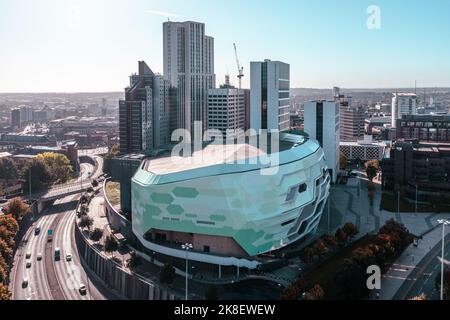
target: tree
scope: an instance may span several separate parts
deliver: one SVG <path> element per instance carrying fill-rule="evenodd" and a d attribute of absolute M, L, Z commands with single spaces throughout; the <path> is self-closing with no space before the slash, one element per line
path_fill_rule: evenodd
<path fill-rule="evenodd" d="M 324 241 L 320 239 L 316 241 L 313 247 L 316 254 L 320 257 L 329 251 Z"/>
<path fill-rule="evenodd" d="M 1 239 L 0 240 L 0 256 L 2 256 L 3 257 L 5 261 L 9 261 L 12 259 L 13 255 L 13 249 L 7 244 L 5 240 Z"/>
<path fill-rule="evenodd" d="M 1 283 L 0 284 L 0 300 L 4 301 L 5 300 L 10 300 L 12 295 L 12 294 L 7 286 L 6 286 Z"/>
<path fill-rule="evenodd" d="M 16 220 L 11 214 L 7 215 L 0 216 L 0 226 L 2 226 L 4 227 L 15 236 L 19 229 L 19 226 Z"/>
<path fill-rule="evenodd" d="M 369 180 L 372 181 L 376 176 L 378 172 L 379 168 L 379 161 L 377 160 L 370 160 L 365 163 L 366 173 Z"/>
<path fill-rule="evenodd" d="M 350 300 L 355 300 L 364 299 L 368 297 L 369 291 L 366 284 L 367 277 L 364 269 L 352 261 L 347 258 L 342 265 L 338 269 L 334 276 L 334 282 L 344 298 Z"/>
<path fill-rule="evenodd" d="M 218 291 L 217 286 L 213 284 L 209 284 L 205 293 L 205 299 L 210 301 L 214 301 L 218 300 Z"/>
<path fill-rule="evenodd" d="M 357 228 L 353 223 L 349 222 L 347 223 L 346 223 L 342 229 L 347 235 L 351 237 L 355 236 L 359 232 Z"/>
<path fill-rule="evenodd" d="M 103 230 L 99 228 L 95 228 L 90 235 L 90 239 L 94 241 L 94 242 L 98 242 L 103 236 Z"/>
<path fill-rule="evenodd" d="M 141 259 L 141 257 L 137 254 L 134 252 L 132 252 L 130 256 L 130 257 L 127 262 L 128 266 L 128 268 L 133 269 L 137 267 L 142 264 Z"/>
<path fill-rule="evenodd" d="M 71 164 L 67 156 L 63 154 L 50 152 L 46 152 L 38 155 L 37 159 L 42 161 L 47 164 L 53 174 L 53 181 L 60 183 L 64 183 L 71 179 L 73 175 L 73 169 Z"/>
<path fill-rule="evenodd" d="M 4 282 L 8 276 L 8 266 L 6 262 L 2 256 L 0 256 L 0 283 Z"/>
<path fill-rule="evenodd" d="M 120 148 L 119 144 L 115 144 L 108 153 L 104 156 L 103 169 L 104 173 L 111 174 L 111 160 L 116 157 L 120 154 Z"/>
<path fill-rule="evenodd" d="M 31 212 L 30 206 L 26 204 L 21 198 L 18 197 L 13 199 L 9 202 L 8 211 L 8 213 L 12 215 L 13 216 L 15 220 L 19 220 L 19 221 L 27 214 Z"/>
<path fill-rule="evenodd" d="M 175 278 L 175 269 L 171 264 L 167 263 L 166 263 L 161 270 L 160 275 L 160 282 L 162 283 L 169 284 L 173 283 L 173 282 Z"/>
<path fill-rule="evenodd" d="M 323 236 L 323 241 L 329 246 L 336 246 L 338 244 L 337 241 L 336 237 L 332 235 L 328 235 L 330 234 Z"/>
<path fill-rule="evenodd" d="M 347 159 L 344 153 L 342 152 L 340 152 L 339 161 L 340 165 L 340 169 L 343 170 L 345 170 L 347 162 Z"/>
<path fill-rule="evenodd" d="M 299 300 L 301 293 L 302 293 L 298 287 L 294 285 L 291 285 L 286 288 L 285 288 L 281 294 L 281 300 L 285 300 L 290 301 L 295 300 Z"/>
<path fill-rule="evenodd" d="M 90 217 L 86 215 L 85 215 L 81 217 L 79 224 L 78 224 L 80 228 L 85 229 L 86 227 L 89 231 L 93 224 L 93 219 Z"/>
<path fill-rule="evenodd" d="M 324 290 L 323 289 L 320 285 L 316 284 L 315 286 L 306 293 L 306 300 L 321 300 L 324 298 L 325 294 Z"/>
<path fill-rule="evenodd" d="M 42 159 L 35 158 L 31 162 L 27 164 L 26 169 L 24 175 L 25 181 L 24 186 L 24 190 L 29 192 L 29 185 L 30 169 L 31 171 L 31 186 L 32 192 L 36 192 L 46 188 L 53 183 L 54 179 L 51 169 Z"/>
<path fill-rule="evenodd" d="M 346 242 L 348 238 L 348 237 L 347 233 L 342 229 L 340 228 L 336 231 L 335 235 L 336 239 L 340 245 Z"/>
<path fill-rule="evenodd" d="M 110 253 L 114 256 L 114 252 L 118 249 L 119 245 L 119 244 L 115 238 L 111 235 L 105 238 L 105 243 L 104 248 L 105 246 L 105 252 Z"/>
<path fill-rule="evenodd" d="M 315 250 L 311 247 L 306 247 L 305 250 L 304 248 L 300 257 L 301 260 L 306 263 L 310 263 L 311 262 L 313 257 L 315 254 Z"/>
<path fill-rule="evenodd" d="M 11 179 L 16 179 L 19 175 L 18 169 L 17 166 L 13 160 L 9 158 L 4 158 L 0 159 L 0 179 L 5 179 L 7 184 Z"/>
<path fill-rule="evenodd" d="M 368 266 L 375 265 L 377 261 L 373 251 L 367 246 L 366 247 L 362 247 L 355 249 L 352 253 L 351 257 L 352 261 L 359 265 L 360 266 L 366 271 Z"/>

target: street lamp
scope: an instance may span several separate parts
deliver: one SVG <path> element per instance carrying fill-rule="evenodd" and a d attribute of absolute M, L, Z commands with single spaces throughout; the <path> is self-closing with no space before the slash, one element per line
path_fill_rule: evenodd
<path fill-rule="evenodd" d="M 441 286 L 440 299 L 443 300 L 444 300 L 444 262 L 445 238 L 445 226 L 446 226 L 450 225 L 450 221 L 449 220 L 441 219 L 437 221 L 439 222 L 437 223 L 442 224 L 442 240 L 441 267 Z"/>
<path fill-rule="evenodd" d="M 185 269 L 186 277 L 186 283 L 185 296 L 185 300 L 188 300 L 188 251 L 192 249 L 193 247 L 193 245 L 189 243 L 186 243 L 181 245 L 182 249 L 186 251 L 186 271 Z"/>

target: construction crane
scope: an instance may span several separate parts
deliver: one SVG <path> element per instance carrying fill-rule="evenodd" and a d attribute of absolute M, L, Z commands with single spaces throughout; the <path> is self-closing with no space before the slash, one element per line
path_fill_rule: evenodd
<path fill-rule="evenodd" d="M 234 48 L 236 60 L 238 71 L 238 76 L 237 76 L 239 80 L 239 89 L 243 88 L 242 87 L 242 79 L 244 76 L 243 70 L 245 69 L 240 65 L 240 64 L 237 52 L 237 48 L 235 42 L 234 44 Z"/>

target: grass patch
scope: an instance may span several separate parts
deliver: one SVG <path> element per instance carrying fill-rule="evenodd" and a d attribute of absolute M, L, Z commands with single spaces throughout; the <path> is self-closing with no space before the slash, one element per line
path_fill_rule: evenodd
<path fill-rule="evenodd" d="M 105 190 L 107 198 L 108 198 L 112 206 L 116 206 L 120 205 L 120 183 L 116 182 L 108 182 L 106 185 L 106 190 Z"/>

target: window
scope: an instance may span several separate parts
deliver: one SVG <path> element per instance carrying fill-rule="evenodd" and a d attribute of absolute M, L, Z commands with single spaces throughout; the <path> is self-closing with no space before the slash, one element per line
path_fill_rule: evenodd
<path fill-rule="evenodd" d="M 287 225 L 291 224 L 296 220 L 294 219 L 287 221 L 281 224 L 282 228 L 283 227 Z"/>
<path fill-rule="evenodd" d="M 300 185 L 298 189 L 298 193 L 302 193 L 306 191 L 307 190 L 307 186 L 304 182 L 304 184 Z"/>
<path fill-rule="evenodd" d="M 203 248 L 203 250 L 205 253 L 209 253 L 210 251 L 210 246 L 205 245 Z"/>
<path fill-rule="evenodd" d="M 296 187 L 291 187 L 288 193 L 286 198 L 286 202 L 293 201 L 295 198 L 296 193 L 298 186 L 294 186 Z"/>

